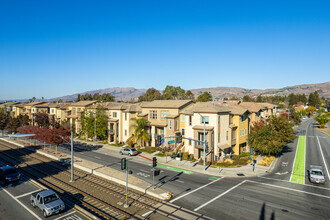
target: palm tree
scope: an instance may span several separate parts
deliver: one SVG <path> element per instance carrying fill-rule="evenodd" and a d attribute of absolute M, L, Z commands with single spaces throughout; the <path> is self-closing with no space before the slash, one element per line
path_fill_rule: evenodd
<path fill-rule="evenodd" d="M 127 140 L 130 141 L 136 142 L 141 141 L 141 147 L 143 147 L 143 143 L 146 142 L 148 142 L 150 140 L 150 136 L 147 130 L 146 129 L 147 125 L 149 122 L 149 121 L 143 118 L 137 118 L 139 119 L 134 118 L 130 120 L 132 120 L 135 121 L 134 125 L 131 126 L 134 128 L 134 134 Z"/>

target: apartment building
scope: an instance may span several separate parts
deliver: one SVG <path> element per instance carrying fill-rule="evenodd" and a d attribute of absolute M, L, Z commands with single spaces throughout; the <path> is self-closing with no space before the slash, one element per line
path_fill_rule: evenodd
<path fill-rule="evenodd" d="M 180 112 L 193 103 L 191 100 L 156 100 L 148 103 L 143 103 L 141 106 L 141 112 L 137 117 L 142 117 L 147 119 L 150 123 L 148 128 L 150 136 L 150 143 L 147 144 L 153 146 L 160 145 L 157 142 L 157 136 L 167 137 L 172 136 L 177 136 L 181 133 L 179 120 L 180 116 Z M 166 147 L 176 148 L 178 144 L 174 144 L 170 146 L 168 144 L 169 139 L 166 139 L 165 143 L 161 146 Z"/>
<path fill-rule="evenodd" d="M 70 128 L 73 128 L 77 133 L 81 128 L 81 126 L 79 120 L 80 117 L 82 112 L 86 110 L 85 109 L 89 108 L 98 103 L 96 102 L 98 101 L 78 101 L 80 102 L 72 103 L 68 103 L 67 105 L 67 109 L 65 112 L 65 117 L 68 121 L 70 126 Z"/>
<path fill-rule="evenodd" d="M 199 102 L 191 105 L 181 112 L 181 115 L 184 115 L 184 121 L 181 121 L 184 126 L 184 137 L 189 139 L 184 142 L 184 151 L 194 155 L 194 159 L 199 159 L 204 156 L 204 150 L 203 145 L 200 141 L 204 141 L 204 121 L 205 123 L 205 138 L 208 143 L 208 151 L 206 156 L 208 161 L 218 160 L 226 154 L 232 153 L 230 136 L 231 132 L 231 127 L 229 126 L 230 114 L 230 110 L 227 106 L 222 106 L 209 102 Z"/>

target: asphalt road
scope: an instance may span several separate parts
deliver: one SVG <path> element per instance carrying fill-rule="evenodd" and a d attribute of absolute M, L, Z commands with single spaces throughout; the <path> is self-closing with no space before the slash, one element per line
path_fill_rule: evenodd
<path fill-rule="evenodd" d="M 219 178 L 215 180 L 209 180 L 210 176 L 198 173 L 188 174 L 167 169 L 161 168 L 156 168 L 161 170 L 161 175 L 155 178 L 157 186 L 165 189 L 174 193 L 175 197 L 171 201 L 172 203 L 216 219 L 330 219 L 330 181 L 328 175 L 326 185 L 318 185 L 309 183 L 306 171 L 305 174 L 305 184 L 289 183 L 297 145 L 297 138 L 292 143 L 288 143 L 285 149 L 277 161 L 275 167 L 272 172 L 267 175 L 260 177 L 248 178 L 244 177 L 236 178 Z M 298 135 L 306 135 L 306 170 L 311 165 L 318 165 L 327 166 L 330 171 L 330 138 L 316 130 L 313 119 L 307 119 L 295 130 L 299 131 Z M 120 171 L 120 159 L 123 157 L 117 152 L 100 149 L 96 146 L 75 145 L 75 155 L 79 157 L 111 167 Z M 151 161 L 136 157 L 129 157 L 128 167 L 133 171 L 133 175 L 143 179 L 151 184 L 152 182 Z M 60 147 L 59 150 L 69 153 L 69 146 L 64 147 Z"/>
<path fill-rule="evenodd" d="M 8 220 L 21 219 L 28 220 L 44 219 L 43 215 L 41 210 L 32 207 L 30 203 L 30 195 L 34 192 L 40 190 L 37 186 L 29 182 L 27 178 L 23 177 L 20 181 L 12 184 L 6 185 L 2 183 L 0 185 L 0 220 Z M 55 220 L 78 220 L 89 219 L 67 205 L 64 212 L 49 217 L 46 219 Z"/>

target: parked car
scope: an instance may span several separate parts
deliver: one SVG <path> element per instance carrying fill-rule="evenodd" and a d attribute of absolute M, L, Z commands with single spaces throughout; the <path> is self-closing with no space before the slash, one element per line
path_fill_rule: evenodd
<path fill-rule="evenodd" d="M 136 149 L 132 148 L 126 148 L 121 150 L 120 149 L 120 154 L 123 155 L 129 155 L 127 156 L 137 155 L 138 153 L 138 151 Z"/>
<path fill-rule="evenodd" d="M 46 189 L 38 192 L 32 193 L 30 200 L 31 200 L 31 204 L 34 208 L 38 207 L 43 213 L 44 217 L 47 217 L 51 215 L 56 214 L 64 210 L 65 209 L 65 205 L 64 203 L 54 191 L 50 189 Z"/>
<path fill-rule="evenodd" d="M 311 165 L 309 171 L 309 179 L 311 183 L 315 183 L 320 184 L 318 183 L 324 184 L 325 182 L 325 177 L 323 171 L 322 166 L 319 166 Z"/>
<path fill-rule="evenodd" d="M 2 166 L 4 167 L 0 167 L 0 180 L 6 184 L 17 181 L 20 179 L 21 175 L 15 167 L 11 166 Z"/>

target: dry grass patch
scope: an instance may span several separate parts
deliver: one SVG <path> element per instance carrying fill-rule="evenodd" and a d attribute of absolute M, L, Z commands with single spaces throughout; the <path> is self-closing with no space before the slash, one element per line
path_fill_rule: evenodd
<path fill-rule="evenodd" d="M 272 162 L 273 160 L 274 162 L 275 158 L 274 156 L 264 156 L 261 161 L 259 161 L 258 165 L 266 166 L 270 166 L 270 165 Z"/>
<path fill-rule="evenodd" d="M 330 137 L 330 130 L 327 128 L 318 128 L 319 131 L 326 134 Z"/>

